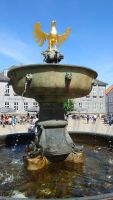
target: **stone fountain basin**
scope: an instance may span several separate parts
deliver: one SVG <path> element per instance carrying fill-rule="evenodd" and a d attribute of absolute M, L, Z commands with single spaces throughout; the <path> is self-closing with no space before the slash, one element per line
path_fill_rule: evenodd
<path fill-rule="evenodd" d="M 30 64 L 32 65 L 27 65 L 16 67 L 11 68 L 8 72 L 8 77 L 10 78 L 10 82 L 13 87 L 14 91 L 19 95 L 22 95 L 25 85 L 25 77 L 26 75 L 31 73 L 32 75 L 32 79 L 30 87 L 28 88 L 24 94 L 25 98 L 26 97 L 34 98 L 39 101 L 40 99 L 44 101 L 44 99 L 49 99 L 57 101 L 60 99 L 60 101 L 70 98 L 81 97 L 86 95 L 90 93 L 93 84 L 97 76 L 97 74 L 95 71 L 85 67 L 72 65 L 51 64 Z M 66 74 L 71 75 L 71 79 L 66 79 Z"/>
<path fill-rule="evenodd" d="M 100 133 L 102 134 L 97 133 L 89 132 L 70 132 L 71 137 L 77 142 L 75 143 L 82 144 L 89 144 L 93 146 L 96 145 L 100 145 L 105 147 L 109 147 L 109 145 L 113 145 L 113 135 L 107 135 Z M 31 134 L 22 133 L 18 134 L 14 134 L 2 135 L 0 137 L 0 146 L 4 146 L 4 145 L 8 146 L 13 145 L 16 143 L 14 142 L 18 143 L 18 145 L 29 143 L 30 141 L 34 136 L 34 134 Z M 113 199 L 113 192 L 105 194 L 104 194 L 93 196 L 78 197 L 70 198 L 67 199 L 71 200 L 75 200 L 73 199 L 80 200 L 109 200 Z M 21 198 L 16 198 L 0 197 L 0 199 L 8 199 L 6 200 L 15 199 L 19 199 Z M 36 199 L 34 198 L 24 198 L 27 199 Z M 64 198 L 62 199 L 66 199 L 68 198 Z M 62 198 L 57 198 L 60 199 Z"/>

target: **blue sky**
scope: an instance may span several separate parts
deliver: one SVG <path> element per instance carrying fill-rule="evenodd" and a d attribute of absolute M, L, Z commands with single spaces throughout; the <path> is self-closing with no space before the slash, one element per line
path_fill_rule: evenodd
<path fill-rule="evenodd" d="M 58 1 L 50 0 L 0 0 L 0 71 L 8 68 L 12 65 L 26 64 L 37 63 L 42 63 L 42 59 L 41 52 L 47 49 L 47 43 L 41 48 L 35 42 L 33 35 L 34 24 L 39 21 L 42 25 L 42 29 L 46 32 L 49 32 L 51 27 L 51 21 L 56 19 L 57 23 L 57 29 L 59 34 L 63 34 L 67 27 L 71 27 L 72 31 L 70 36 L 68 40 L 61 46 L 60 51 L 64 54 L 65 58 L 62 62 L 64 64 L 69 64 L 85 66 L 93 69 L 98 72 L 98 79 L 108 83 L 109 85 L 113 84 L 113 0 L 56 0 Z"/>

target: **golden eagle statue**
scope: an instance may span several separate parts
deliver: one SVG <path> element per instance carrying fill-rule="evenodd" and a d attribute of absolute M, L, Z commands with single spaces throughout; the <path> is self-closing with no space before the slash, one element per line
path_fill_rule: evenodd
<path fill-rule="evenodd" d="M 36 42 L 38 43 L 39 41 L 39 46 L 43 46 L 44 43 L 47 39 L 48 41 L 48 51 L 51 51 L 55 45 L 56 48 L 56 46 L 60 47 L 60 45 L 64 43 L 68 37 L 71 31 L 71 29 L 69 28 L 67 28 L 64 34 L 60 35 L 58 35 L 56 27 L 56 21 L 52 21 L 52 25 L 51 30 L 49 34 L 46 33 L 41 30 L 41 25 L 38 21 L 34 26 L 34 30 L 35 28 L 34 32 L 35 36 L 34 34 L 34 38 L 36 38 Z"/>

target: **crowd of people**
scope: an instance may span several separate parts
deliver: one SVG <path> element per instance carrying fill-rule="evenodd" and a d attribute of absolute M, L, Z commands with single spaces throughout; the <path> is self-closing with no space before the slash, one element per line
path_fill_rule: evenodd
<path fill-rule="evenodd" d="M 113 115 L 112 114 L 110 115 L 106 115 L 104 118 L 104 122 L 105 124 L 109 124 L 111 126 L 113 123 Z"/>
<path fill-rule="evenodd" d="M 1 114 L 0 119 L 0 126 L 1 124 L 4 128 L 6 125 L 10 125 L 15 126 L 17 123 L 20 124 L 30 123 L 31 125 L 29 129 L 30 129 L 31 132 L 35 127 L 35 125 L 34 127 L 36 121 L 38 121 L 38 113 L 34 114 L 31 114 L 27 113 L 27 115 L 11 115 Z M 72 116 L 71 114 L 72 119 L 79 119 L 81 118 L 87 121 L 86 122 L 88 125 L 90 121 L 93 121 L 91 122 L 96 123 L 97 118 L 101 118 L 101 117 L 95 114 L 93 115 L 86 114 L 80 115 L 73 114 Z M 106 117 L 102 118 L 104 123 L 106 123 L 110 125 L 110 127 L 113 123 L 113 116 L 104 116 Z M 65 120 L 69 121 L 68 120 L 69 114 L 65 116 Z"/>
<path fill-rule="evenodd" d="M 93 114 L 83 114 L 79 115 L 81 114 L 78 115 L 74 114 L 73 116 L 72 114 L 72 119 L 81 119 L 81 118 L 85 120 L 86 120 L 87 125 L 90 121 L 94 123 L 95 124 L 97 120 L 97 119 L 101 119 L 102 120 L 104 124 L 108 124 L 110 127 L 113 123 L 113 115 L 107 115 L 95 114 L 91 115 Z"/>
<path fill-rule="evenodd" d="M 22 124 L 28 123 L 33 124 L 38 120 L 38 114 L 36 114 L 30 115 L 29 113 L 26 115 L 16 115 L 18 116 L 14 115 L 11 115 L 1 114 L 0 119 L 0 123 L 4 128 L 6 125 L 10 125 L 15 126 L 17 123 Z"/>
<path fill-rule="evenodd" d="M 80 119 L 81 118 L 86 120 L 87 124 L 88 124 L 90 120 L 94 121 L 92 122 L 95 123 L 98 117 L 96 114 L 92 115 L 86 114 L 82 114 L 84 115 L 72 115 L 72 118 L 75 119 Z"/>
<path fill-rule="evenodd" d="M 93 121 L 93 123 L 95 123 L 97 118 L 97 115 L 95 114 L 92 116 L 91 117 L 88 113 L 86 116 L 87 124 L 88 124 L 90 119 L 94 120 Z"/>

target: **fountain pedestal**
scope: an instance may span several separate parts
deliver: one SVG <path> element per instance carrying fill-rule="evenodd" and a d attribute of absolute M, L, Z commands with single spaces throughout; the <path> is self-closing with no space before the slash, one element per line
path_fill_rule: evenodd
<path fill-rule="evenodd" d="M 38 124 L 42 126 L 40 127 L 43 127 L 42 133 L 42 137 L 40 138 L 40 142 L 43 147 L 44 154 L 49 161 L 52 162 L 57 162 L 65 160 L 67 156 L 71 153 L 71 149 L 70 141 L 68 141 L 68 138 L 71 136 L 66 137 L 66 130 L 67 122 L 68 121 L 64 120 L 64 103 L 54 102 L 47 103 L 45 102 L 41 102 L 40 104 L 39 102 L 40 108 L 39 116 L 39 120 Z M 71 138 L 70 139 L 71 141 Z"/>

